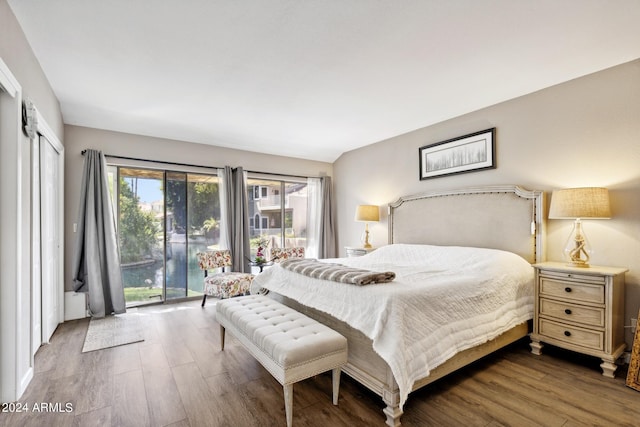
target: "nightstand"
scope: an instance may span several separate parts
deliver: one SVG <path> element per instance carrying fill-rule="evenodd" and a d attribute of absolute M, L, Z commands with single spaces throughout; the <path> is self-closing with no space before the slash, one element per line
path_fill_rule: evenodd
<path fill-rule="evenodd" d="M 350 247 L 345 247 L 347 257 L 357 257 L 365 255 L 375 250 L 376 248 L 351 247 Z"/>
<path fill-rule="evenodd" d="M 615 362 L 625 350 L 624 333 L 624 274 L 629 269 L 623 268 L 593 266 L 586 268 L 570 267 L 563 263 L 553 262 L 535 264 L 535 296 L 534 323 L 530 346 L 534 355 L 541 355 L 542 342 L 603 359 L 601 366 L 604 376 L 614 378 L 617 366 Z"/>

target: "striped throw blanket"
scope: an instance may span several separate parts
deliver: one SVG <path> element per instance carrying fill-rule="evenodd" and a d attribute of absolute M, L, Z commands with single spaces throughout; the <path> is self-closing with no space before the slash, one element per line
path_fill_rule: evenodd
<path fill-rule="evenodd" d="M 379 272 L 349 267 L 341 264 L 321 262 L 315 259 L 297 259 L 293 258 L 281 262 L 280 265 L 285 269 L 314 278 L 322 280 L 329 280 L 348 284 L 361 285 L 365 285 L 379 283 L 386 283 L 395 279 L 395 272 Z"/>

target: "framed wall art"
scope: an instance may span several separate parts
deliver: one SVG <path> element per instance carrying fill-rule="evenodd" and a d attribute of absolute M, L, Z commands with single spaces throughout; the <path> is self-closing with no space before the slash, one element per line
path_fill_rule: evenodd
<path fill-rule="evenodd" d="M 495 157 L 495 127 L 452 139 L 420 147 L 419 152 L 420 176 L 421 180 L 447 175 L 463 173 L 486 169 L 496 168 Z"/>

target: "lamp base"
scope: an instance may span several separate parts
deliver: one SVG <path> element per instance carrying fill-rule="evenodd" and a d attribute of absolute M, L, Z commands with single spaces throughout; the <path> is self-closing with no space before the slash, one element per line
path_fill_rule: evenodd
<path fill-rule="evenodd" d="M 369 241 L 369 234 L 368 223 L 365 223 L 364 240 L 363 248 L 368 249 L 372 248 L 372 246 Z"/>
<path fill-rule="evenodd" d="M 590 256 L 592 252 L 591 247 L 583 231 L 581 221 L 580 219 L 576 219 L 571 233 L 568 238 L 563 252 L 568 266 L 582 268 L 588 268 L 589 264 Z"/>
<path fill-rule="evenodd" d="M 585 268 L 589 268 L 590 266 L 588 262 L 584 261 L 570 261 L 572 262 L 567 262 L 566 265 L 572 267 Z"/>

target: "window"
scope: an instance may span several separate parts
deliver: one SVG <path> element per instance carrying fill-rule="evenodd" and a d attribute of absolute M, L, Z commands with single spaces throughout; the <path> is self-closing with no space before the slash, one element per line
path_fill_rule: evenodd
<path fill-rule="evenodd" d="M 274 194 L 278 194 L 279 190 L 275 190 L 268 185 L 264 186 L 265 185 L 256 185 L 253 189 L 252 191 L 249 191 L 249 195 L 253 194 L 253 199 L 256 199 L 255 200 L 268 198 L 270 193 Z"/>
<path fill-rule="evenodd" d="M 269 247 L 294 247 L 301 246 L 306 247 L 307 229 L 307 202 L 308 196 L 306 179 L 274 179 L 267 177 L 249 176 L 247 182 L 247 189 L 249 201 L 250 234 L 251 246 L 251 256 L 255 255 L 257 239 L 261 237 L 269 240 Z"/>

